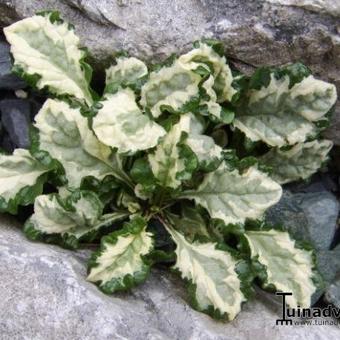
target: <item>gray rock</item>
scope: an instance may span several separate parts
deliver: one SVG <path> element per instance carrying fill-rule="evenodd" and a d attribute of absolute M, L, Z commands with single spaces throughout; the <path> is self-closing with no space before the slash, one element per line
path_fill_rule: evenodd
<path fill-rule="evenodd" d="M 324 296 L 325 301 L 334 305 L 338 308 L 340 308 L 340 275 L 337 280 L 332 284 L 329 287 L 325 294 L 325 298 Z"/>
<path fill-rule="evenodd" d="M 0 0 L 0 9 L 1 13 L 0 24 L 6 25 L 42 10 L 51 9 L 59 10 L 66 19 L 74 24 L 83 44 L 89 48 L 100 69 L 110 64 L 113 53 L 123 49 L 127 50 L 133 55 L 149 61 L 156 61 L 163 59 L 171 54 L 186 51 L 190 48 L 192 42 L 203 37 L 221 39 L 225 44 L 230 61 L 245 72 L 251 72 L 255 66 L 270 65 L 280 65 L 291 62 L 301 61 L 311 68 L 318 77 L 334 83 L 340 90 L 340 62 L 339 58 L 340 48 L 339 2 L 332 0 L 323 1 L 315 0 L 255 0 L 251 1 L 241 0 L 175 0 L 171 1 L 163 0 L 145 0 L 141 1 L 125 0 L 62 0 L 32 0 L 28 2 L 20 0 Z M 340 118 L 340 108 L 338 107 L 332 126 L 325 134 L 340 146 L 339 122 Z"/>
<path fill-rule="evenodd" d="M 323 250 L 329 249 L 335 233 L 337 225 L 337 218 L 339 210 L 339 204 L 336 198 L 332 193 L 325 191 L 293 194 L 288 191 L 285 191 L 279 203 L 268 210 L 266 215 L 269 222 L 273 224 L 281 224 L 287 229 L 298 239 L 310 242 L 316 249 Z"/>
<path fill-rule="evenodd" d="M 112 297 L 102 294 L 96 287 L 85 280 L 86 271 L 84 263 L 89 253 L 85 251 L 75 253 L 52 246 L 28 242 L 12 220 L 1 215 L 0 224 L 0 298 L 0 333 L 2 339 L 25 339 L 29 340 L 62 339 L 82 340 L 109 339 L 153 340 L 160 339 L 230 340 L 259 339 L 298 339 L 303 338 L 323 340 L 340 337 L 340 329 L 335 326 L 322 326 L 314 327 L 302 326 L 292 327 L 274 326 L 277 315 L 260 300 L 250 302 L 244 306 L 242 313 L 231 323 L 216 322 L 206 316 L 191 309 L 183 300 L 184 290 L 177 278 L 160 270 L 154 270 L 148 282 L 132 291 L 132 293 L 118 294 Z"/>
<path fill-rule="evenodd" d="M 338 191 L 338 187 L 335 176 L 329 173 L 324 173 L 318 172 L 311 177 L 308 181 L 301 181 L 290 183 L 285 185 L 285 189 L 293 193 L 303 193 L 320 192 L 327 191 L 336 192 Z"/>
<path fill-rule="evenodd" d="M 318 250 L 316 253 L 318 268 L 319 272 L 322 276 L 324 283 L 324 288 L 320 289 L 313 294 L 312 298 L 312 304 L 316 303 L 325 292 L 327 293 L 335 279 L 336 279 L 337 275 L 340 275 L 340 245 L 332 250 Z"/>
<path fill-rule="evenodd" d="M 30 113 L 30 105 L 27 100 L 19 99 L 10 99 L 8 100 L 2 100 L 0 103 L 1 118 L 2 124 L 4 128 L 7 132 L 10 138 L 15 146 L 21 148 L 29 148 L 29 135 Z"/>
<path fill-rule="evenodd" d="M 331 250 L 325 250 L 319 251 L 317 252 L 318 258 L 318 260 L 319 270 L 323 277 L 327 285 L 331 284 L 333 282 L 337 275 L 340 275 L 340 245 L 338 245 L 335 249 Z"/>
<path fill-rule="evenodd" d="M 0 89 L 6 89 L 15 90 L 20 89 L 26 87 L 25 83 L 18 77 L 15 75 L 11 73 L 11 69 L 12 65 L 10 54 L 9 45 L 5 42 L 0 41 Z"/>

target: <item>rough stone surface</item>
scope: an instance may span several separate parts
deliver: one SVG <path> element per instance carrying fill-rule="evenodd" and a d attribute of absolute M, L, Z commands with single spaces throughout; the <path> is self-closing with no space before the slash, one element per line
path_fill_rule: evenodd
<path fill-rule="evenodd" d="M 3 100 L 0 102 L 1 120 L 3 127 L 7 132 L 11 139 L 15 147 L 22 148 L 29 148 L 29 126 L 31 118 L 30 117 L 30 104 L 27 100 L 21 99 L 10 99 L 8 100 Z"/>
<path fill-rule="evenodd" d="M 337 275 L 340 275 L 340 245 L 338 245 L 335 249 L 331 250 L 326 250 L 318 251 L 318 263 L 320 272 L 322 275 L 326 283 L 329 284 L 335 279 Z"/>
<path fill-rule="evenodd" d="M 314 294 L 312 298 L 312 302 L 313 304 L 319 300 L 322 295 L 326 292 L 326 295 L 329 290 L 333 290 L 332 286 L 338 275 L 340 275 L 340 245 L 335 248 L 336 249 L 330 250 L 318 250 L 316 253 L 317 261 L 318 265 L 318 269 L 323 278 L 325 285 L 323 289 L 320 289 L 316 292 Z M 324 298 L 327 303 L 326 296 Z M 340 291 L 339 294 L 340 296 Z"/>
<path fill-rule="evenodd" d="M 84 262 L 88 255 L 86 251 L 75 253 L 52 246 L 27 241 L 12 219 L 2 216 L 0 221 L 0 333 L 2 339 L 25 339 L 29 340 L 62 339 L 84 340 L 105 339 L 151 340 L 162 339 L 181 340 L 192 339 L 213 340 L 276 339 L 335 339 L 340 337 L 340 329 L 335 326 L 303 326 L 291 327 L 275 326 L 276 314 L 261 299 L 245 305 L 241 314 L 232 322 L 227 324 L 214 321 L 207 316 L 194 311 L 183 301 L 184 290 L 176 278 L 159 270 L 154 271 L 147 283 L 128 294 L 120 294 L 112 297 L 104 295 L 93 285 L 84 280 L 86 272 Z"/>
<path fill-rule="evenodd" d="M 26 86 L 24 82 L 18 77 L 11 73 L 11 69 L 12 65 L 9 48 L 9 45 L 5 42 L 0 41 L 0 89 L 14 89 L 14 90 L 23 88 Z"/>
<path fill-rule="evenodd" d="M 285 191 L 279 203 L 268 210 L 267 215 L 268 221 L 274 224 L 283 224 L 296 238 L 310 242 L 314 245 L 316 249 L 323 250 L 327 250 L 332 243 L 337 225 L 337 218 L 339 210 L 339 204 L 336 198 L 332 193 L 325 191 L 301 193 L 293 194 L 289 191 Z"/>
<path fill-rule="evenodd" d="M 42 10 L 51 9 L 59 10 L 65 18 L 74 24 L 83 44 L 89 48 L 101 68 L 109 64 L 112 56 L 118 50 L 128 50 L 132 55 L 151 61 L 163 59 L 174 52 L 183 52 L 190 48 L 192 42 L 203 37 L 220 39 L 226 44 L 228 58 L 238 67 L 245 72 L 251 72 L 255 66 L 268 65 L 280 65 L 291 62 L 301 61 L 311 68 L 316 76 L 334 83 L 340 90 L 340 23 L 340 4 L 338 0 L 220 0 L 175 0 L 171 1 L 163 0 L 32 0 L 28 1 L 16 0 L 0 0 L 0 25 L 6 25 Z M 340 104 L 335 113 L 332 126 L 325 135 L 340 145 Z"/>
<path fill-rule="evenodd" d="M 340 308 L 340 275 L 337 280 L 332 283 L 328 289 L 325 294 L 325 301 L 326 301 L 333 304 L 334 305 L 338 308 Z"/>

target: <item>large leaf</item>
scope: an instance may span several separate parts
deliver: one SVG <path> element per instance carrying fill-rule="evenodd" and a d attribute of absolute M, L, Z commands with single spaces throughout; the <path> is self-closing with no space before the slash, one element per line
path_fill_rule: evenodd
<path fill-rule="evenodd" d="M 30 155 L 29 151 L 22 149 L 16 149 L 12 155 L 0 155 L 0 211 L 7 211 L 13 214 L 17 212 L 18 205 L 27 205 L 32 203 L 35 197 L 41 194 L 46 177 L 43 175 L 52 169 L 40 163 Z"/>
<path fill-rule="evenodd" d="M 71 108 L 67 103 L 60 101 L 48 99 L 43 106 L 35 118 L 35 126 L 39 131 L 39 146 L 40 150 L 47 151 L 53 158 L 58 160 L 64 167 L 69 186 L 78 188 L 83 177 L 92 176 L 98 179 L 102 179 L 107 175 L 113 174 L 119 179 L 124 180 L 124 175 L 120 168 L 119 159 L 116 155 L 112 154 L 111 149 L 98 141 L 93 132 L 89 129 L 87 119 L 81 115 L 79 108 Z"/>
<path fill-rule="evenodd" d="M 106 70 L 106 90 L 109 92 L 116 89 L 120 86 L 124 86 L 135 85 L 140 79 L 144 77 L 148 74 L 148 70 L 146 65 L 140 60 L 136 58 L 132 57 L 128 58 L 124 57 L 121 57 L 116 60 L 117 61 L 116 65 L 112 66 Z"/>
<path fill-rule="evenodd" d="M 185 198 L 194 199 L 196 203 L 207 209 L 211 217 L 222 219 L 226 224 L 233 223 L 243 223 L 247 218 L 252 219 L 256 219 L 261 218 L 265 210 L 278 202 L 282 193 L 282 187 L 267 176 L 267 175 L 261 172 L 254 167 L 250 167 L 247 171 L 240 175 L 237 170 L 229 171 L 223 163 L 217 170 L 206 175 L 203 181 L 197 190 L 183 192 L 180 197 Z"/>
<path fill-rule="evenodd" d="M 292 240 L 287 232 L 272 229 L 266 230 L 246 231 L 245 236 L 248 242 L 250 249 L 252 258 L 264 266 L 266 274 L 266 278 L 263 284 L 264 287 L 273 286 L 279 291 L 288 292 L 292 292 L 293 296 L 286 296 L 286 300 L 289 306 L 293 308 L 299 306 L 308 308 L 311 303 L 311 295 L 315 292 L 316 288 L 313 282 L 313 269 L 314 265 L 312 252 L 302 249 L 297 248 L 294 241 Z"/>
<path fill-rule="evenodd" d="M 88 280 L 99 284 L 100 288 L 106 293 L 112 293 L 119 290 L 125 290 L 130 288 L 135 285 L 144 281 L 149 273 L 150 266 L 143 256 L 149 254 L 153 249 L 153 241 L 152 234 L 146 231 L 146 221 L 141 217 L 136 217 L 129 222 L 125 223 L 124 227 L 120 230 L 112 233 L 102 238 L 101 246 L 99 250 L 92 254 L 89 264 L 89 271 Z"/>
<path fill-rule="evenodd" d="M 301 179 L 307 179 L 318 170 L 327 159 L 328 154 L 333 145 L 332 141 L 324 140 L 319 141 L 315 140 L 307 143 L 298 143 L 288 150 L 283 150 L 276 148 L 271 149 L 268 153 L 261 157 L 261 162 L 272 168 L 271 177 L 281 184 L 287 183 Z"/>
<path fill-rule="evenodd" d="M 51 20 L 52 13 L 45 16 L 35 16 L 19 21 L 4 29 L 5 34 L 7 39 L 11 45 L 11 51 L 14 57 L 14 65 L 23 73 L 27 75 L 36 77 L 36 86 L 40 89 L 48 87 L 51 92 L 58 95 L 71 95 L 81 100 L 85 100 L 87 104 L 92 104 L 92 98 L 89 86 L 91 71 L 90 66 L 84 63 L 85 52 L 79 48 L 79 38 L 74 34 L 74 30 L 68 24 L 58 20 Z"/>
<path fill-rule="evenodd" d="M 158 124 L 150 120 L 148 116 L 142 113 L 136 103 L 134 94 L 132 90 L 128 89 L 121 89 L 114 94 L 108 94 L 101 103 L 102 107 L 93 119 L 93 129 L 100 141 L 105 144 L 112 147 L 117 148 L 119 153 L 133 153 L 140 150 L 145 150 L 153 147 L 157 144 L 159 139 L 165 134 L 165 130 Z"/>
<path fill-rule="evenodd" d="M 181 277 L 191 283 L 191 291 L 194 300 L 193 303 L 198 310 L 214 315 L 223 316 L 227 313 L 229 320 L 233 320 L 240 311 L 242 302 L 247 300 L 241 290 L 241 281 L 236 271 L 238 261 L 227 251 L 218 249 L 216 243 L 208 242 L 209 243 L 188 242 L 182 234 L 172 228 L 166 227 L 176 244 L 176 263 L 174 267 L 181 273 Z"/>
<path fill-rule="evenodd" d="M 187 69 L 191 70 L 195 70 L 201 67 L 205 69 L 212 74 L 213 85 L 211 86 L 211 90 L 215 92 L 216 96 L 217 102 L 231 101 L 232 98 L 236 91 L 231 85 L 233 80 L 233 77 L 230 69 L 226 62 L 226 58 L 224 56 L 220 56 L 212 47 L 205 43 L 200 43 L 198 48 L 196 48 L 186 54 L 183 55 L 178 58 L 178 63 Z"/>
<path fill-rule="evenodd" d="M 25 225 L 25 232 L 28 237 L 32 239 L 41 239 L 45 235 L 54 235 L 62 237 L 64 240 L 73 238 L 76 242 L 85 236 L 96 233 L 102 228 L 125 218 L 130 214 L 127 212 L 118 212 L 102 215 L 103 211 L 103 206 L 97 195 L 89 191 L 77 191 L 71 194 L 67 193 L 43 195 L 37 197 L 34 204 L 34 213 Z"/>
<path fill-rule="evenodd" d="M 272 146 L 282 146 L 287 144 L 292 145 L 299 142 L 303 142 L 310 136 L 314 136 L 318 131 L 316 124 L 319 120 L 324 119 L 325 114 L 329 111 L 336 101 L 336 89 L 334 85 L 316 79 L 311 75 L 296 83 L 290 88 L 291 79 L 288 74 L 278 77 L 273 71 L 269 76 L 268 84 L 264 84 L 261 88 L 249 90 L 247 99 L 244 104 L 239 109 L 234 122 L 235 126 L 245 133 L 247 137 L 254 141 L 261 140 Z M 261 70 L 253 77 L 261 77 Z"/>
<path fill-rule="evenodd" d="M 161 68 L 158 72 L 155 71 L 150 74 L 150 78 L 142 88 L 141 95 L 141 100 L 140 102 L 143 107 L 149 109 L 154 117 L 160 117 L 163 108 L 171 108 L 172 111 L 181 111 L 184 105 L 188 103 L 195 98 L 199 96 L 199 89 L 198 85 L 201 79 L 199 75 L 191 71 L 184 68 L 176 62 L 173 66 Z"/>

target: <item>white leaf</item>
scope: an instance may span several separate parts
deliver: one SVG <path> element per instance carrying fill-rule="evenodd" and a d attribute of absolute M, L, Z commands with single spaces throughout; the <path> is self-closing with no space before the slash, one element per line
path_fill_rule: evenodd
<path fill-rule="evenodd" d="M 201 101 L 201 105 L 206 105 L 207 107 L 207 112 L 218 119 L 221 119 L 222 108 L 217 102 L 217 96 L 213 88 L 214 83 L 214 79 L 212 75 L 210 75 L 207 80 L 203 81 L 202 87 L 206 92 L 210 99 L 206 101 Z"/>
<path fill-rule="evenodd" d="M 157 118 L 161 115 L 161 106 L 168 106 L 178 112 L 182 107 L 185 104 L 195 97 L 199 95 L 199 89 L 198 85 L 201 79 L 199 75 L 191 71 L 183 68 L 180 64 L 176 63 L 169 67 L 165 67 L 156 72 L 151 72 L 149 80 L 143 85 L 141 93 L 141 105 L 145 108 L 149 108 L 153 116 Z"/>
<path fill-rule="evenodd" d="M 231 85 L 233 80 L 233 77 L 230 69 L 226 62 L 226 58 L 224 56 L 222 57 L 214 51 L 212 47 L 204 43 L 200 43 L 199 47 L 183 55 L 178 58 L 178 63 L 185 68 L 189 70 L 196 70 L 199 66 L 204 67 L 207 71 L 211 71 L 209 66 L 212 65 L 212 78 L 214 82 L 211 91 L 213 87 L 214 94 L 216 91 L 217 97 L 217 102 L 222 102 L 231 100 L 236 91 Z"/>
<path fill-rule="evenodd" d="M 57 159 L 64 167 L 68 181 L 68 185 L 72 187 L 79 187 L 82 178 L 88 176 L 92 176 L 98 179 L 102 179 L 107 175 L 112 174 L 116 175 L 118 166 L 112 158 L 110 148 L 99 142 L 93 133 L 89 128 L 87 119 L 81 115 L 79 108 L 71 108 L 67 103 L 60 101 L 48 99 L 43 106 L 35 118 L 35 125 L 39 130 L 39 149 L 49 152 L 52 158 Z"/>
<path fill-rule="evenodd" d="M 229 320 L 233 320 L 240 311 L 242 302 L 247 300 L 241 290 L 241 282 L 236 271 L 236 267 L 238 263 L 228 252 L 220 250 L 216 248 L 217 244 L 212 242 L 206 243 L 190 243 L 178 232 L 172 228 L 166 227 L 171 235 L 177 246 L 175 251 L 177 259 L 174 268 L 180 271 L 182 278 L 188 280 L 195 285 L 195 297 L 199 310 L 204 311 L 208 311 L 212 306 L 222 314 L 227 313 Z"/>
<path fill-rule="evenodd" d="M 246 231 L 245 236 L 248 241 L 252 257 L 257 259 L 261 264 L 265 266 L 267 278 L 263 286 L 274 285 L 278 291 L 287 292 L 292 292 L 293 296 L 286 296 L 286 301 L 291 308 L 297 308 L 298 305 L 304 308 L 310 307 L 312 294 L 315 292 L 316 288 L 312 280 L 313 274 L 312 270 L 314 266 L 313 261 L 312 252 L 297 248 L 294 241 L 290 238 L 288 233 L 272 229 L 268 231 Z"/>
<path fill-rule="evenodd" d="M 233 223 L 244 223 L 247 218 L 252 219 L 256 219 L 261 218 L 265 210 L 279 201 L 282 193 L 282 189 L 280 185 L 258 170 L 254 167 L 249 168 L 245 173 L 241 174 L 236 170 L 230 172 L 223 163 L 219 168 L 213 172 L 207 174 L 197 190 L 184 192 L 180 198 L 185 198 L 194 199 L 196 203 L 207 209 L 211 217 L 222 219 L 226 224 Z"/>
<path fill-rule="evenodd" d="M 180 151 L 178 145 L 181 141 L 183 132 L 187 132 L 190 131 L 192 122 L 191 118 L 191 114 L 186 114 L 181 116 L 180 121 L 174 125 L 157 147 L 154 153 L 149 153 L 148 158 L 153 173 L 162 186 L 173 188 L 180 187 L 181 181 L 178 177 L 179 174 L 186 171 L 186 159 L 180 156 Z"/>
<path fill-rule="evenodd" d="M 11 51 L 14 57 L 14 64 L 22 68 L 25 73 L 29 75 L 39 75 L 40 78 L 36 85 L 40 89 L 48 86 L 50 91 L 58 95 L 67 94 L 86 101 L 87 104 L 92 104 L 92 99 L 88 82 L 86 79 L 85 71 L 81 65 L 81 61 L 84 57 L 85 53 L 79 49 L 79 39 L 74 33 L 67 23 L 51 22 L 49 16 L 35 16 L 19 21 L 4 29 L 5 34 L 7 39 L 11 45 Z"/>
<path fill-rule="evenodd" d="M 62 197 L 57 194 L 42 195 L 37 197 L 34 204 L 34 213 L 25 225 L 30 226 L 35 230 L 45 234 L 51 234 L 70 235 L 74 236 L 78 239 L 90 232 L 97 230 L 106 225 L 122 219 L 129 215 L 125 212 L 118 212 L 110 214 L 102 215 L 103 207 L 98 197 L 93 192 L 80 191 L 78 197 L 74 197 L 69 194 L 67 197 Z"/>
<path fill-rule="evenodd" d="M 28 150 L 22 149 L 16 149 L 12 155 L 0 155 L 0 197 L 7 203 L 12 200 L 14 200 L 17 194 L 24 188 L 34 186 L 42 175 L 50 170 L 33 158 L 30 154 Z"/>
<path fill-rule="evenodd" d="M 203 170 L 205 169 L 209 171 L 213 170 L 217 168 L 222 159 L 222 148 L 215 144 L 214 140 L 209 136 L 203 135 L 203 127 L 195 117 L 191 114 L 187 114 L 190 118 L 191 122 L 190 129 L 186 131 L 189 134 L 185 142 L 195 154 L 197 157 L 201 167 Z"/>
<path fill-rule="evenodd" d="M 308 136 L 314 136 L 317 132 L 316 126 L 313 123 L 323 118 L 325 114 L 329 111 L 336 101 L 336 89 L 334 85 L 316 79 L 312 76 L 309 76 L 289 89 L 290 80 L 288 75 L 277 79 L 272 72 L 269 85 L 258 90 L 250 90 L 248 96 L 249 96 L 247 105 L 241 108 L 235 118 L 234 125 L 243 132 L 253 141 L 261 140 L 272 146 L 282 146 L 286 144 L 292 145 L 306 140 Z"/>
<path fill-rule="evenodd" d="M 135 153 L 136 151 L 149 149 L 155 146 L 160 138 L 166 134 L 165 130 L 158 124 L 150 120 L 148 116 L 142 113 L 136 103 L 134 92 L 129 88 L 120 90 L 114 94 L 108 94 L 105 99 L 101 103 L 103 106 L 93 119 L 93 129 L 99 140 L 106 145 L 117 148 L 119 153 Z"/>
<path fill-rule="evenodd" d="M 98 282 L 101 288 L 104 292 L 111 293 L 115 291 L 130 288 L 130 283 L 132 280 L 134 284 L 144 281 L 149 272 L 150 266 L 143 260 L 142 256 L 146 255 L 152 251 L 153 247 L 153 243 L 152 234 L 146 231 L 146 221 L 140 217 L 136 217 L 126 224 L 122 229 L 105 236 L 102 240 L 100 249 L 94 253 L 90 261 L 90 271 L 87 279 L 92 282 Z M 125 281 L 125 277 L 130 277 L 130 279 Z"/>
<path fill-rule="evenodd" d="M 271 177 L 280 184 L 284 184 L 301 179 L 306 179 L 316 172 L 327 159 L 328 154 L 333 145 L 332 141 L 324 140 L 319 141 L 315 139 L 314 141 L 305 143 L 299 143 L 295 145 L 289 150 L 281 150 L 278 148 L 274 148 L 259 159 L 266 165 L 272 167 L 273 171 Z"/>

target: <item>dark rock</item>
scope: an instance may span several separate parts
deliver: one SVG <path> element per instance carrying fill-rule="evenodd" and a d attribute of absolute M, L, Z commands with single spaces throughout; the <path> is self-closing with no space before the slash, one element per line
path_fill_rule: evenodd
<path fill-rule="evenodd" d="M 319 270 L 324 279 L 324 280 L 327 284 L 327 285 L 331 284 L 338 274 L 340 274 L 340 245 L 338 246 L 332 250 L 326 250 L 318 251 L 317 254 L 317 258 Z"/>
<path fill-rule="evenodd" d="M 11 73 L 12 61 L 11 63 L 10 50 L 9 45 L 5 42 L 0 41 L 0 89 L 6 89 L 15 90 L 20 89 L 26 87 L 26 86 L 25 82 L 15 75 Z"/>
<path fill-rule="evenodd" d="M 337 174 L 331 169 L 332 163 L 329 163 L 329 170 L 331 170 L 326 173 L 319 172 L 313 175 L 308 182 L 301 181 L 292 183 L 284 185 L 285 189 L 286 189 L 293 193 L 302 193 L 315 192 L 330 191 L 335 193 L 339 190 L 337 182 Z"/>
<path fill-rule="evenodd" d="M 16 147 L 10 137 L 7 132 L 3 132 L 1 135 L 0 140 L 0 151 L 4 151 L 4 152 L 9 154 L 13 153 L 13 152 Z"/>
<path fill-rule="evenodd" d="M 325 296 L 324 298 L 326 302 L 331 303 L 337 307 L 338 308 L 340 308 L 340 275 L 339 275 L 337 280 L 333 281 L 335 282 L 331 284 L 325 294 Z"/>
<path fill-rule="evenodd" d="M 16 147 L 23 148 L 29 148 L 29 126 L 31 118 L 30 117 L 30 104 L 27 100 L 19 99 L 14 99 L 12 100 L 4 100 L 0 102 L 1 120 L 4 128 L 7 132 L 11 140 Z"/>
<path fill-rule="evenodd" d="M 286 190 L 278 204 L 269 209 L 266 215 L 269 223 L 276 224 L 280 224 L 290 231 L 295 238 L 310 242 L 316 249 L 323 250 L 328 250 L 332 243 L 336 228 L 339 209 L 339 204 L 336 198 L 332 193 L 326 191 L 292 194 Z"/>
<path fill-rule="evenodd" d="M 320 250 L 316 252 L 318 270 L 322 277 L 325 285 L 324 289 L 320 289 L 313 295 L 312 300 L 313 304 L 322 296 L 325 291 L 327 292 L 333 282 L 340 273 L 340 246 L 339 246 L 332 250 Z"/>

